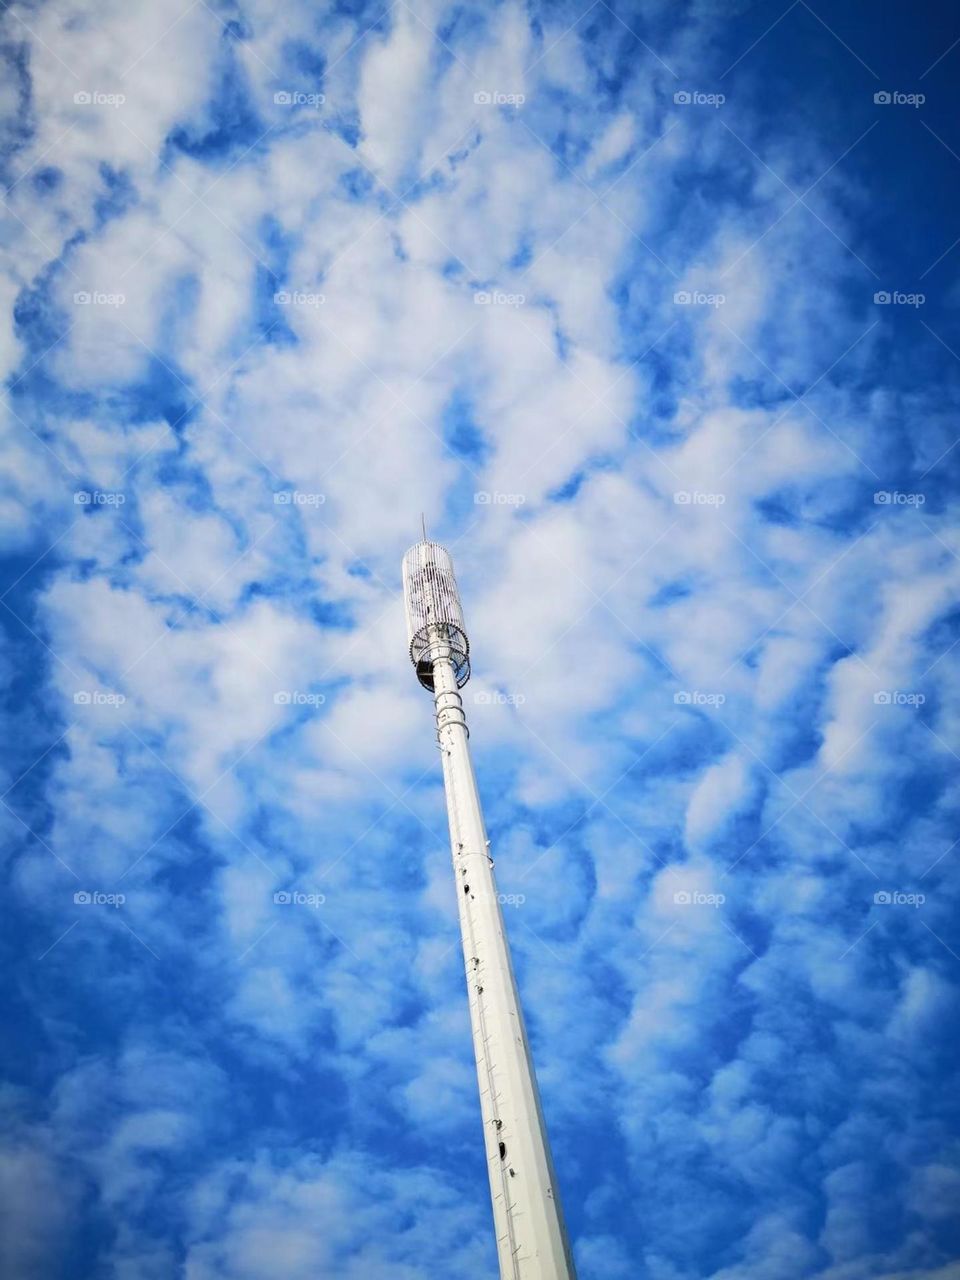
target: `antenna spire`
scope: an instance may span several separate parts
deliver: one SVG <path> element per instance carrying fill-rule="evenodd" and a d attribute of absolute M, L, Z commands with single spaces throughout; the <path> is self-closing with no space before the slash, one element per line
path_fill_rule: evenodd
<path fill-rule="evenodd" d="M 427 538 L 424 513 L 421 513 L 421 520 L 423 537 L 423 541 L 426 542 Z"/>

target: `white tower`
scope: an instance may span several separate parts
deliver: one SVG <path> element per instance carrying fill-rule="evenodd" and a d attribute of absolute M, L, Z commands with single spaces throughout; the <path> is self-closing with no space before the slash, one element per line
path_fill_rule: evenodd
<path fill-rule="evenodd" d="M 441 753 L 472 1028 L 501 1280 L 575 1280 L 575 1269 L 564 1224 L 558 1190 L 508 945 L 468 743 L 468 729 L 459 690 L 470 677 L 469 646 L 450 555 L 441 545 L 424 539 L 409 550 L 403 560 L 403 583 L 411 656 L 420 683 L 434 694 L 438 743 Z"/>

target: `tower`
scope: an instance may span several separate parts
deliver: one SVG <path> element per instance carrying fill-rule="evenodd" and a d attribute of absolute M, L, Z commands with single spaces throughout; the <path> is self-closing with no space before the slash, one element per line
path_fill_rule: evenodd
<path fill-rule="evenodd" d="M 575 1280 L 575 1270 L 567 1236 L 528 1041 L 519 1000 L 469 746 L 469 735 L 460 691 L 470 677 L 469 645 L 450 555 L 445 548 L 425 538 L 410 549 L 403 560 L 403 582 L 410 655 L 420 684 L 434 695 L 437 737 L 441 755 L 465 968 L 501 1280 Z"/>

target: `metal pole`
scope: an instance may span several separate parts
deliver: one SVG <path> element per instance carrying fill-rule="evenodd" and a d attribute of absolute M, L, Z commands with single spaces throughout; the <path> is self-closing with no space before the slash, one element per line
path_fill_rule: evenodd
<path fill-rule="evenodd" d="M 575 1280 L 575 1270 L 565 1227 L 534 1070 L 518 995 L 468 742 L 469 736 L 459 688 L 457 665 L 443 626 L 430 625 L 427 658 L 431 664 L 438 739 L 441 752 L 470 1011 L 501 1280 Z"/>

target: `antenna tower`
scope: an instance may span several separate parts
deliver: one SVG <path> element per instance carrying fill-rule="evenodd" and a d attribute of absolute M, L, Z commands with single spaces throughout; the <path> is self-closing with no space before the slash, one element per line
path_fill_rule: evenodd
<path fill-rule="evenodd" d="M 438 741 L 441 754 L 474 1048 L 501 1280 L 577 1280 L 566 1231 L 527 1035 L 521 1010 L 468 741 L 469 735 L 460 691 L 470 677 L 470 649 L 450 554 L 439 543 L 427 540 L 424 526 L 424 539 L 409 550 L 403 560 L 403 582 L 410 656 L 420 684 L 433 694 Z"/>

